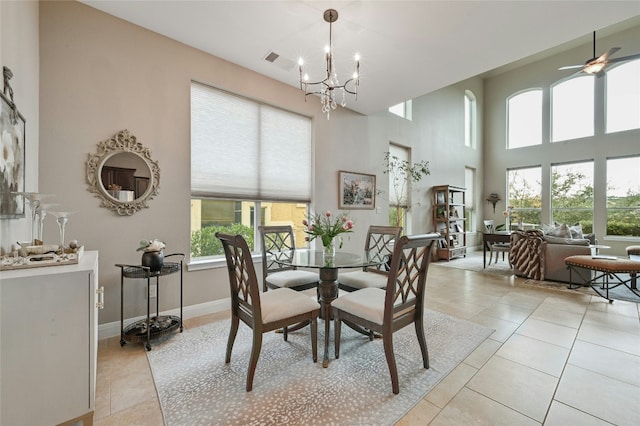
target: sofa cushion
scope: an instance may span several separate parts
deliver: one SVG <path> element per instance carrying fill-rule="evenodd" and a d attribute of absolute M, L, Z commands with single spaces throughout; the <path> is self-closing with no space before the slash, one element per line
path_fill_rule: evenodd
<path fill-rule="evenodd" d="M 544 237 L 545 241 L 549 244 L 558 244 L 575 245 L 586 246 L 590 245 L 590 241 L 584 238 L 582 239 L 578 239 L 558 237 L 551 235 L 545 235 Z"/>
<path fill-rule="evenodd" d="M 568 226 L 564 223 L 557 226 L 551 225 L 543 225 L 543 230 L 544 234 L 557 237 L 567 238 L 571 238 L 571 233 Z"/>

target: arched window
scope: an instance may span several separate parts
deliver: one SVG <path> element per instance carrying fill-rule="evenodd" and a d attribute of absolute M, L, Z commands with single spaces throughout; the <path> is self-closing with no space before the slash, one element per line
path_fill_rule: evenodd
<path fill-rule="evenodd" d="M 594 136 L 594 83 L 595 77 L 592 75 L 582 75 L 565 80 L 554 85 L 551 89 L 551 141 L 555 142 L 591 136 Z"/>
<path fill-rule="evenodd" d="M 640 128 L 640 60 L 634 60 L 608 69 L 606 75 L 606 133 L 610 133 Z"/>
<path fill-rule="evenodd" d="M 507 132 L 507 146 L 509 149 L 535 145 L 540 145 L 542 141 L 542 89 L 532 89 L 513 95 L 507 99 L 507 123 L 508 127 Z"/>
<path fill-rule="evenodd" d="M 476 148 L 477 144 L 477 104 L 475 95 L 470 90 L 465 90 L 464 102 L 465 124 L 465 146 L 473 148 Z"/>

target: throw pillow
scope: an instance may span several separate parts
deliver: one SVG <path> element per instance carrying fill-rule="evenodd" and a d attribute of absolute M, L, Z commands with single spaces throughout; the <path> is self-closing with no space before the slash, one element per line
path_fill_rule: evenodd
<path fill-rule="evenodd" d="M 559 226 L 555 227 L 549 227 L 548 231 L 543 232 L 547 235 L 565 238 L 571 238 L 571 233 L 568 227 L 565 223 L 564 223 Z"/>
<path fill-rule="evenodd" d="M 576 223 L 575 225 L 569 226 L 569 230 L 572 238 L 576 239 L 580 239 L 584 238 L 582 228 L 580 224 Z"/>
<path fill-rule="evenodd" d="M 584 234 L 583 237 L 584 238 L 589 240 L 591 245 L 593 245 L 597 244 L 595 233 L 590 233 L 588 234 Z"/>

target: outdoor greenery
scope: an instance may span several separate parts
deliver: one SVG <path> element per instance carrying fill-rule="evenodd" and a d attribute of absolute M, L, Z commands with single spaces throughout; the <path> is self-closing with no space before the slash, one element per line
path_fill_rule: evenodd
<path fill-rule="evenodd" d="M 587 176 L 579 172 L 560 173 L 552 172 L 552 189 L 551 196 L 553 201 L 552 216 L 554 222 L 572 224 L 579 223 L 582 227 L 584 233 L 593 233 L 593 207 L 594 191 L 593 184 Z M 640 236 L 640 193 L 629 191 L 625 197 L 609 197 L 607 201 L 607 235 L 628 236 Z M 509 182 L 509 202 L 514 208 L 510 223 L 517 223 L 520 219 L 525 223 L 541 223 L 541 216 L 542 202 L 539 192 L 541 182 L 535 181 L 536 189 L 524 179 L 520 179 L 516 171 Z M 608 188 L 609 193 L 615 188 Z"/>
<path fill-rule="evenodd" d="M 245 239 L 250 249 L 254 247 L 254 229 L 241 224 L 231 224 L 222 226 L 207 226 L 199 230 L 192 232 L 191 239 L 191 257 L 199 257 L 219 255 L 223 255 L 224 253 L 221 242 L 214 236 L 218 232 L 233 235 L 241 234 Z"/>

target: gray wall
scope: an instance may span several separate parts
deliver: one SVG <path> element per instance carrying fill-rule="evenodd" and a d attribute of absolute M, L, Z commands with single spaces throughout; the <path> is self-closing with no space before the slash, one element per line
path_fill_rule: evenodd
<path fill-rule="evenodd" d="M 550 143 L 549 118 L 551 112 L 547 109 L 543 111 L 543 145 L 506 150 L 506 98 L 512 94 L 528 88 L 543 88 L 544 105 L 548 105 L 550 85 L 569 75 L 569 71 L 557 71 L 560 66 L 582 63 L 592 55 L 592 43 L 571 50 L 489 78 L 485 79 L 485 141 L 485 169 L 483 195 L 496 192 L 505 200 L 506 190 L 506 168 L 541 165 L 543 173 L 543 188 L 550 188 L 550 175 L 548 171 L 551 164 L 583 160 L 594 160 L 596 172 L 594 186 L 594 231 L 600 243 L 613 247 L 606 254 L 624 255 L 626 245 L 637 244 L 638 239 L 606 237 L 606 178 L 605 174 L 606 158 L 610 157 L 640 154 L 640 129 L 608 134 L 604 134 L 604 113 L 602 100 L 606 78 L 596 78 L 596 107 L 595 136 L 562 142 Z M 597 43 L 598 50 L 603 51 L 615 46 L 623 48 L 615 56 L 624 56 L 640 52 L 640 24 L 607 37 L 598 38 Z M 487 219 L 495 219 L 497 223 L 504 221 L 502 213 L 506 205 L 501 200 L 494 215 L 491 206 L 485 202 L 484 212 Z M 547 190 L 543 195 L 543 206 L 550 206 L 550 196 Z M 543 210 L 543 223 L 550 223 L 550 210 Z"/>

